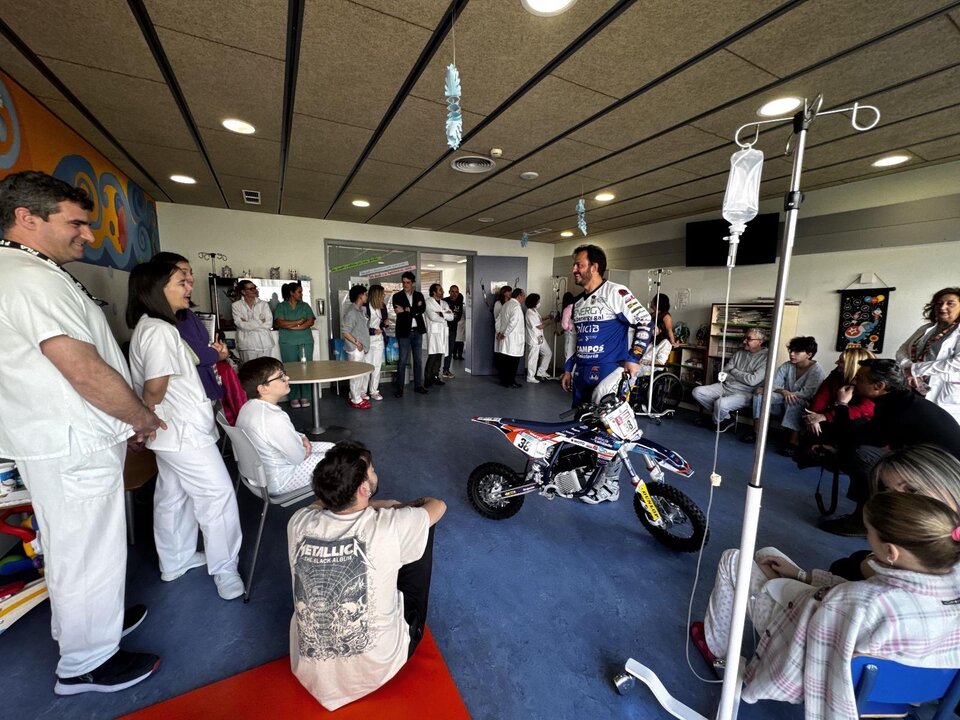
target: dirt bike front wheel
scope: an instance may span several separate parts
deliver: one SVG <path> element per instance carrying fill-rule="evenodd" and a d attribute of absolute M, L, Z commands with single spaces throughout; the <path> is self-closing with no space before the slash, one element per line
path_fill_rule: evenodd
<path fill-rule="evenodd" d="M 640 494 L 635 492 L 633 496 L 634 510 L 643 527 L 656 539 L 670 549 L 680 552 L 696 552 L 707 540 L 706 518 L 694 502 L 680 490 L 673 486 L 662 482 L 649 482 L 646 487 L 661 517 L 662 525 L 655 525 L 648 514 L 647 508 Z"/>
<path fill-rule="evenodd" d="M 500 497 L 501 492 L 517 482 L 517 475 L 511 468 L 499 463 L 490 462 L 482 464 L 473 470 L 468 480 L 467 492 L 469 501 L 478 512 L 485 517 L 496 520 L 502 520 L 514 516 L 520 509 L 525 499 L 523 495 L 507 498 Z"/>

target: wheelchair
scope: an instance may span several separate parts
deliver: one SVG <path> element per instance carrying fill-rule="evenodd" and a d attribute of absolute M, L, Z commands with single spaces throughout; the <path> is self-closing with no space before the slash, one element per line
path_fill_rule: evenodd
<path fill-rule="evenodd" d="M 679 377 L 675 374 L 666 370 L 663 366 L 655 366 L 652 380 L 653 386 L 652 408 L 647 407 L 649 399 L 650 375 L 644 375 L 639 378 L 630 394 L 629 403 L 636 413 L 653 417 L 659 425 L 661 415 L 670 414 L 678 408 L 683 398 L 683 385 Z"/>

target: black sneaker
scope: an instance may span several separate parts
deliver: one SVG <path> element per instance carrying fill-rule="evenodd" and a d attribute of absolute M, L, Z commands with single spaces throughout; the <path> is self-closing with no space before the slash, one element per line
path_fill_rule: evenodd
<path fill-rule="evenodd" d="M 141 604 L 137 604 L 126 609 L 124 613 L 121 637 L 124 637 L 138 627 L 142 623 L 146 616 L 148 611 L 146 606 Z"/>
<path fill-rule="evenodd" d="M 109 693 L 124 690 L 144 680 L 154 673 L 160 667 L 160 660 L 158 656 L 146 653 L 134 653 L 120 649 L 109 659 L 91 672 L 69 678 L 58 678 L 54 690 L 57 695 L 73 695 L 88 692 L 96 692 Z"/>

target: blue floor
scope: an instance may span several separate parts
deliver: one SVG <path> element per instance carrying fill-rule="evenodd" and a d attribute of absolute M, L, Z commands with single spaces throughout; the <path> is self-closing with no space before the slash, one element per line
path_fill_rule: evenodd
<path fill-rule="evenodd" d="M 424 397 L 410 393 L 398 401 L 389 393 L 369 411 L 351 410 L 344 395 L 327 394 L 320 403 L 323 423 L 343 425 L 372 450 L 384 498 L 406 499 L 429 494 L 446 500 L 449 509 L 437 529 L 429 624 L 470 712 L 476 719 L 565 718 L 658 718 L 667 716 L 641 684 L 625 698 L 617 694 L 611 680 L 629 656 L 651 667 L 676 697 L 707 717 L 714 717 L 720 686 L 701 683 L 690 672 L 685 657 L 687 606 L 694 579 L 696 554 L 675 554 L 654 541 L 637 521 L 627 492 L 616 504 L 592 505 L 530 496 L 517 516 L 497 523 L 477 515 L 465 497 L 469 471 L 482 462 L 499 461 L 520 469 L 524 459 L 495 430 L 470 422 L 471 415 L 499 415 L 551 421 L 570 404 L 556 382 L 503 390 L 490 378 L 473 378 L 462 374 Z M 57 652 L 49 632 L 49 606 L 45 602 L 0 637 L 0 682 L 5 718 L 112 718 L 286 655 L 292 604 L 285 552 L 285 523 L 294 509 L 270 509 L 251 603 L 220 601 L 211 578 L 197 570 L 172 583 L 161 583 L 149 528 L 150 496 L 139 498 L 137 540 L 128 557 L 128 603 L 145 602 L 151 614 L 123 646 L 160 654 L 164 662 L 157 676 L 123 693 L 59 698 L 52 693 Z M 770 450 L 766 459 L 759 545 L 776 545 L 807 567 L 826 567 L 831 560 L 863 546 L 863 541 L 835 537 L 816 530 L 815 470 L 798 471 L 792 462 Z M 753 462 L 753 446 L 740 443 L 729 432 L 720 438 L 722 486 L 714 494 L 711 535 L 694 604 L 694 618 L 701 618 L 721 550 L 738 545 L 745 487 Z M 714 434 L 690 424 L 692 414 L 682 411 L 679 416 L 645 428 L 650 437 L 682 454 L 696 470 L 694 478 L 669 477 L 706 510 Z M 239 508 L 246 533 L 241 568 L 246 575 L 260 505 L 242 488 Z M 771 703 L 742 706 L 740 718 L 802 718 L 802 708 Z M 310 410 L 292 410 L 295 425 L 308 427 Z M 690 662 L 701 675 L 707 670 L 693 648 Z M 249 717 L 269 717 L 267 709 L 255 708 Z"/>

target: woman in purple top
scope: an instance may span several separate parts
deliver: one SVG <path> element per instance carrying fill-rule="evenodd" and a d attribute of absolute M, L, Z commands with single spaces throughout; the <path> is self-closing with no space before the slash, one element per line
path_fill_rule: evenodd
<path fill-rule="evenodd" d="M 224 392 L 219 376 L 215 368 L 217 362 L 226 358 L 228 354 L 226 346 L 219 342 L 211 343 L 207 329 L 192 310 L 187 309 L 177 312 L 177 328 L 180 335 L 191 349 L 196 357 L 197 370 L 207 397 L 214 402 L 223 398 Z M 184 256 L 175 253 L 163 251 L 153 256 L 152 260 L 174 264 L 183 271 L 187 279 L 188 291 L 192 293 L 194 278 L 190 263 Z"/>

